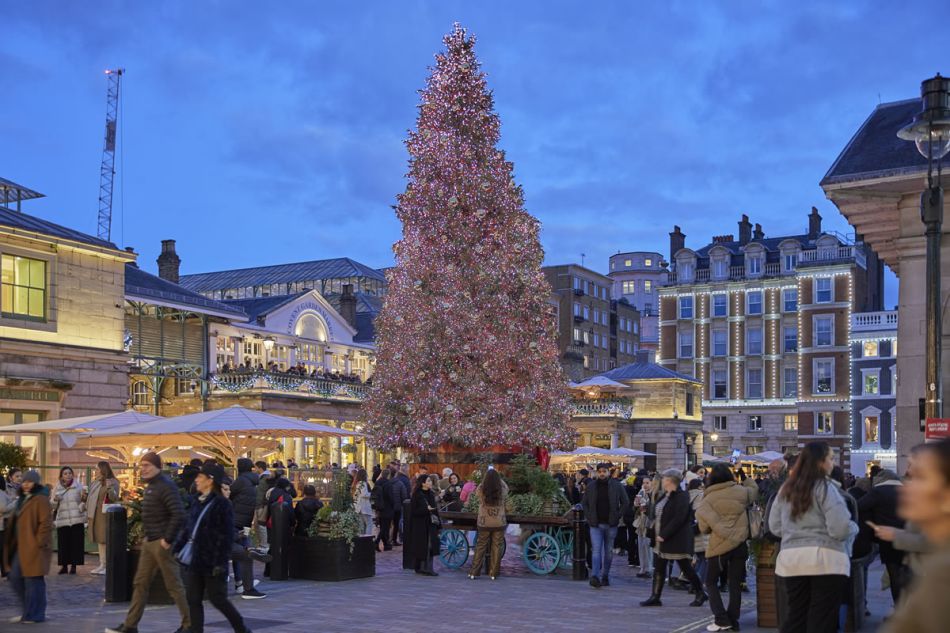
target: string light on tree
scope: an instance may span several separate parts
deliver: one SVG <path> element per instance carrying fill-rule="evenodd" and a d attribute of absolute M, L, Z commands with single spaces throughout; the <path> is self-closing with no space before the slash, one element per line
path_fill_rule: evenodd
<path fill-rule="evenodd" d="M 410 157 L 407 189 L 398 198 L 396 213 L 403 226 L 402 239 L 394 245 L 396 265 L 389 273 L 387 297 L 375 325 L 377 333 L 377 364 L 371 393 L 362 411 L 370 443 L 382 451 L 398 447 L 426 449 L 448 442 L 473 447 L 504 445 L 570 447 L 573 443 L 563 371 L 559 363 L 554 320 L 549 315 L 550 288 L 543 275 L 538 221 L 523 209 L 523 192 L 512 176 L 513 166 L 497 146 L 501 124 L 474 51 L 474 38 L 458 25 L 444 40 L 446 51 L 436 56 L 436 64 L 421 95 L 417 125 L 406 141 Z"/>

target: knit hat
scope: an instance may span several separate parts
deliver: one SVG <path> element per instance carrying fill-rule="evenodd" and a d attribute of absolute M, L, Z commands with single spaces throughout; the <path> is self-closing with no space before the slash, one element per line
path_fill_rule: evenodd
<path fill-rule="evenodd" d="M 37 471 L 33 470 L 29 470 L 22 474 L 22 482 L 26 482 L 29 481 L 34 483 L 34 485 L 40 485 L 41 481 L 40 475 Z"/>
<path fill-rule="evenodd" d="M 162 460 L 160 456 L 155 451 L 151 451 L 144 454 L 140 457 L 140 462 L 147 462 L 151 464 L 161 471 L 162 467 Z"/>

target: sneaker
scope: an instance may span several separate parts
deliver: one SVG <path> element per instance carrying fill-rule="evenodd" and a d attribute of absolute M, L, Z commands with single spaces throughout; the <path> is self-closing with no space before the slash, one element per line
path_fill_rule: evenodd
<path fill-rule="evenodd" d="M 92 572 L 89 572 L 93 575 L 104 575 L 106 574 L 106 570 L 104 566 L 100 566 L 90 571 Z"/>
<path fill-rule="evenodd" d="M 241 598 L 244 599 L 249 600 L 266 598 L 267 594 L 260 592 L 255 589 L 245 590 L 241 595 Z"/>
<path fill-rule="evenodd" d="M 7 619 L 8 624 L 9 623 L 20 623 L 22 620 L 22 616 L 14 616 Z"/>
<path fill-rule="evenodd" d="M 711 632 L 726 631 L 732 630 L 733 627 L 730 625 L 722 625 L 714 623 L 707 625 L 706 630 Z"/>
<path fill-rule="evenodd" d="M 610 585 L 608 576 L 604 575 L 601 580 L 601 586 L 603 587 L 607 587 Z"/>
<path fill-rule="evenodd" d="M 137 627 L 125 627 L 124 623 L 114 627 L 108 627 L 105 629 L 105 633 L 138 633 Z"/>
<path fill-rule="evenodd" d="M 594 588 L 599 588 L 601 587 L 601 583 L 599 578 L 595 576 L 591 576 L 589 582 L 590 586 Z"/>
<path fill-rule="evenodd" d="M 239 581 L 235 583 L 235 592 L 239 593 L 241 592 L 243 587 L 243 581 Z"/>
<path fill-rule="evenodd" d="M 265 552 L 257 551 L 253 551 L 249 550 L 248 552 L 251 559 L 258 562 L 267 563 L 271 562 L 273 558 L 272 556 Z"/>

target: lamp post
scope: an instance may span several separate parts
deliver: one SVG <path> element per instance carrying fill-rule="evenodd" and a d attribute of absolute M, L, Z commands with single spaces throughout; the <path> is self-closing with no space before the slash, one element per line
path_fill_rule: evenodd
<path fill-rule="evenodd" d="M 940 263 L 940 244 L 942 232 L 943 206 L 943 192 L 940 181 L 941 173 L 941 160 L 950 150 L 950 80 L 937 74 L 934 78 L 923 81 L 921 85 L 922 110 L 913 121 L 898 132 L 898 138 L 914 141 L 918 150 L 928 161 L 927 189 L 921 194 L 921 219 L 925 226 L 926 252 L 926 330 L 925 353 L 926 365 L 925 418 L 942 418 L 941 362 L 942 342 Z M 933 172 L 936 165 L 936 180 Z"/>

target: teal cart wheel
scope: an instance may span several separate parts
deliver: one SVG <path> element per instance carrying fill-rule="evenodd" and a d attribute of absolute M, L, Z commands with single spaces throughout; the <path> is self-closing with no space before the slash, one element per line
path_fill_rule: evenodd
<path fill-rule="evenodd" d="M 440 535 L 440 552 L 439 556 L 440 560 L 444 566 L 450 569 L 456 569 L 461 567 L 468 559 L 470 548 L 468 541 L 464 533 L 457 529 L 451 528 L 449 529 L 443 529 Z"/>
<path fill-rule="evenodd" d="M 540 575 L 550 574 L 557 569 L 561 556 L 561 549 L 556 538 L 547 532 L 539 531 L 531 535 L 523 545 L 523 557 L 526 565 L 531 572 Z"/>
<path fill-rule="evenodd" d="M 559 565 L 563 569 L 571 568 L 573 564 L 573 551 L 574 535 L 572 529 L 562 527 L 555 530 L 555 535 L 561 550 L 561 555 Z"/>

